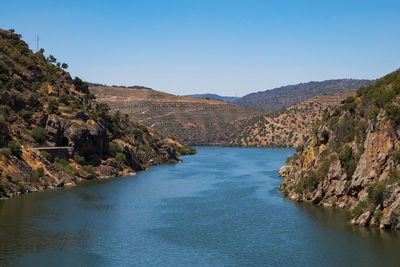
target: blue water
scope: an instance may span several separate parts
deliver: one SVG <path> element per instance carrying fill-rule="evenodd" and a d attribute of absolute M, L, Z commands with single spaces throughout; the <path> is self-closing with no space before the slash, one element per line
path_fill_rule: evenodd
<path fill-rule="evenodd" d="M 284 198 L 277 188 L 282 180 L 276 175 L 284 160 L 295 151 L 288 149 L 259 149 L 200 147 L 197 155 L 183 157 L 184 163 L 152 167 L 149 171 L 140 173 L 136 176 L 84 183 L 74 188 L 55 190 L 27 195 L 16 199 L 0 201 L 0 265 L 59 266 L 286 266 L 371 266 L 381 265 L 394 266 L 399 265 L 400 238 L 398 232 L 367 229 L 350 225 L 345 211 L 292 202 Z"/>

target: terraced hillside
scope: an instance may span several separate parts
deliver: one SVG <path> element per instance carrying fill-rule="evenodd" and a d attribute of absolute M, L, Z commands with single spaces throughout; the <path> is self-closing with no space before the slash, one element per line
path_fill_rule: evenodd
<path fill-rule="evenodd" d="M 166 93 L 143 87 L 125 87 L 105 86 L 92 84 L 89 89 L 96 97 L 99 102 L 105 103 L 109 104 L 112 108 L 117 109 L 155 128 L 164 137 L 171 137 L 181 142 L 192 145 L 220 145 L 230 141 L 235 134 L 240 131 L 244 125 L 247 125 L 248 121 L 255 116 L 264 114 L 263 111 L 210 99 L 202 99 L 171 95 Z"/>
<path fill-rule="evenodd" d="M 256 117 L 248 123 L 238 135 L 233 138 L 231 145 L 236 146 L 274 147 L 295 147 L 302 143 L 311 134 L 313 123 L 321 119 L 325 108 L 329 106 L 336 106 L 347 97 L 355 95 L 355 91 L 330 95 L 325 95 L 317 96 L 303 102 L 282 110 L 266 114 L 266 115 Z"/>

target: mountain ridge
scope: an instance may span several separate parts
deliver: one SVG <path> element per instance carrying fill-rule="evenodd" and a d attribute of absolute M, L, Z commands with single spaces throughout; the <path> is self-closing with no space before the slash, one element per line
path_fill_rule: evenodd
<path fill-rule="evenodd" d="M 333 80 L 318 81 L 314 81 L 292 85 L 288 85 L 264 91 L 248 94 L 232 102 L 235 104 L 242 105 L 269 111 L 276 111 L 300 103 L 317 95 L 330 94 L 353 91 L 357 90 L 360 86 L 366 85 L 372 82 L 371 80 L 345 79 L 331 79 Z"/>

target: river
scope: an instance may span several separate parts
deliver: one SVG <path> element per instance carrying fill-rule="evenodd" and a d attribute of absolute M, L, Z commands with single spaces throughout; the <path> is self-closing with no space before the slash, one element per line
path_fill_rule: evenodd
<path fill-rule="evenodd" d="M 64 188 L 25 195 L 15 199 L 0 201 L 0 265 L 45 266 L 275 266 L 397 266 L 400 261 L 400 232 L 359 227 L 349 224 L 348 213 L 342 210 L 314 206 L 309 204 L 295 203 L 284 198 L 278 189 L 281 179 L 276 175 L 287 157 L 295 152 L 291 149 L 263 149 L 239 148 L 199 147 L 197 155 L 183 157 L 183 163 L 156 166 L 135 176 L 105 180 L 85 182 L 74 188 Z"/>

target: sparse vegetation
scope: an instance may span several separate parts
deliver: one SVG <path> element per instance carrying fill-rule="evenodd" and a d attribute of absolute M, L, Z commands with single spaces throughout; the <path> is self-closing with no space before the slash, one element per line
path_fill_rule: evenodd
<path fill-rule="evenodd" d="M 38 168 L 33 170 L 32 170 L 30 174 L 30 178 L 31 182 L 37 182 L 38 180 L 39 179 L 43 177 L 44 175 L 44 169 L 41 167 Z"/>
<path fill-rule="evenodd" d="M 364 212 L 368 205 L 366 201 L 360 201 L 351 211 L 352 217 L 356 217 L 360 216 Z"/>
<path fill-rule="evenodd" d="M 182 155 L 192 155 L 197 153 L 196 149 L 189 146 L 183 145 L 185 146 L 179 147 L 178 148 L 178 152 Z"/>
<path fill-rule="evenodd" d="M 118 153 L 115 154 L 115 159 L 121 163 L 125 164 L 126 162 L 126 156 L 123 154 L 118 152 Z"/>
<path fill-rule="evenodd" d="M 51 114 L 58 114 L 59 106 L 59 104 L 57 100 L 52 98 L 51 98 L 48 103 L 48 112 Z"/>
<path fill-rule="evenodd" d="M 44 128 L 40 127 L 36 127 L 32 129 L 31 135 L 38 144 L 43 144 L 47 139 L 48 134 L 46 130 Z"/>
<path fill-rule="evenodd" d="M 67 160 L 56 157 L 54 160 L 54 165 L 58 167 L 59 169 L 72 176 L 74 176 L 76 172 L 76 170 L 71 166 Z"/>
<path fill-rule="evenodd" d="M 391 123 L 395 125 L 399 125 L 400 123 L 400 105 L 399 105 L 392 103 L 388 103 L 386 104 L 385 104 L 384 108 L 386 112 L 387 116 L 391 122 Z"/>
<path fill-rule="evenodd" d="M 341 149 L 338 154 L 339 159 L 348 177 L 351 177 L 353 174 L 356 168 L 358 160 L 356 158 L 352 149 L 350 146 L 347 145 Z"/>
<path fill-rule="evenodd" d="M 118 143 L 114 142 L 110 142 L 109 145 L 109 152 L 111 156 L 115 157 L 117 153 L 123 153 L 123 149 L 122 148 Z"/>
<path fill-rule="evenodd" d="M 368 189 L 368 201 L 375 206 L 381 203 L 383 198 L 383 194 L 387 185 L 388 185 L 388 181 L 380 181 L 370 185 L 370 186 Z"/>
<path fill-rule="evenodd" d="M 22 148 L 20 144 L 18 142 L 14 141 L 10 141 L 8 144 L 8 148 L 12 155 L 16 156 L 17 157 L 21 157 L 22 153 Z"/>
<path fill-rule="evenodd" d="M 96 170 L 94 166 L 92 165 L 83 165 L 81 168 L 83 171 L 91 174 L 94 174 Z"/>

